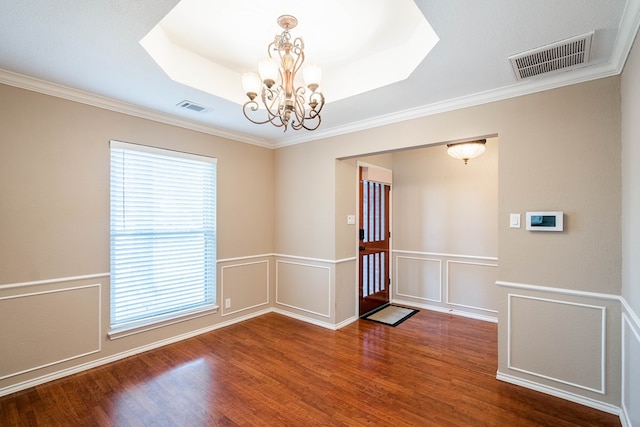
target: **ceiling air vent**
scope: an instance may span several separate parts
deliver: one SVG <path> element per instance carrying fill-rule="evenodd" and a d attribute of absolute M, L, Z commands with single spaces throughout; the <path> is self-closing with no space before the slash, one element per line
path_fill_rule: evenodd
<path fill-rule="evenodd" d="M 177 104 L 178 107 L 184 108 L 197 112 L 204 112 L 208 111 L 206 107 L 201 106 L 192 102 L 186 100 Z"/>
<path fill-rule="evenodd" d="M 539 48 L 515 55 L 509 57 L 518 80 L 575 67 L 589 62 L 593 32 L 574 37 Z"/>

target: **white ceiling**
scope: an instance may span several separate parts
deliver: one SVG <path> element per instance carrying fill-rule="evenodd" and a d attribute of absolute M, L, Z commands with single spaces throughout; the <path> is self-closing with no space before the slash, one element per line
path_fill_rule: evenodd
<path fill-rule="evenodd" d="M 329 103 L 406 79 L 419 65 L 439 39 L 413 0 L 348 0 L 324 0 L 320 2 L 291 2 L 287 0 L 272 0 L 265 2 L 250 0 L 181 0 L 179 4 L 154 27 L 140 42 L 154 60 L 174 80 L 242 105 L 248 100 L 241 84 L 243 72 L 257 72 L 258 60 L 267 57 L 267 46 L 282 29 L 275 21 L 264 19 L 283 9 L 296 17 L 298 22 L 291 32 L 292 42 L 303 35 L 307 64 L 321 64 L 324 71 L 321 83 L 321 90 Z M 222 20 L 211 26 L 211 17 L 217 15 L 242 17 L 242 26 L 237 25 L 237 20 Z M 325 28 L 327 21 L 340 31 L 317 32 L 314 28 Z M 303 81 L 301 72 L 297 84 L 301 85 Z"/>
<path fill-rule="evenodd" d="M 640 23 L 640 0 L 416 0 L 415 4 L 431 25 L 440 39 L 431 52 L 405 80 L 327 104 L 323 110 L 322 123 L 316 132 L 287 130 L 267 125 L 255 125 L 245 120 L 239 104 L 171 80 L 138 42 L 178 4 L 178 0 L 0 0 L 0 82 L 174 124 L 273 148 L 407 119 L 525 94 L 620 73 Z M 594 31 L 591 60 L 585 67 L 519 81 L 515 78 L 509 56 L 590 32 Z M 246 3 L 242 14 L 221 9 L 207 18 L 211 26 L 229 25 L 245 29 L 247 16 L 260 16 L 273 25 L 273 35 L 280 30 L 275 23 L 277 16 L 292 12 L 275 7 L 270 17 L 262 10 L 248 10 Z M 293 36 L 303 36 L 309 50 L 309 40 L 329 40 L 322 35 L 349 33 L 336 24 L 346 20 L 337 19 L 321 25 L 306 26 Z M 185 99 L 209 108 L 208 112 L 200 113 L 177 107 Z M 389 18 L 388 29 L 379 25 L 377 37 L 384 41 L 385 32 L 403 24 Z M 254 42 L 264 48 L 271 40 L 260 38 Z M 392 60 L 379 67 L 394 67 Z M 342 17 L 346 7 L 335 12 Z M 230 38 L 227 47 L 234 47 L 234 41 Z M 368 0 L 373 4 L 388 0 Z M 268 0 L 254 0 L 262 5 Z"/>

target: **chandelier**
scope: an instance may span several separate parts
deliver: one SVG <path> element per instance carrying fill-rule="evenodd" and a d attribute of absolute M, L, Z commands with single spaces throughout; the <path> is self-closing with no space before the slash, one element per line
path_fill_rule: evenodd
<path fill-rule="evenodd" d="M 294 130 L 305 129 L 312 131 L 317 129 L 321 121 L 320 113 L 325 103 L 324 96 L 318 89 L 320 83 L 321 71 L 320 66 L 313 64 L 305 66 L 303 73 L 306 88 L 302 86 L 295 87 L 296 77 L 305 60 L 303 38 L 297 37 L 292 42 L 289 30 L 295 28 L 298 22 L 296 18 L 290 15 L 283 15 L 278 18 L 277 22 L 284 31 L 276 35 L 274 41 L 268 45 L 268 51 L 269 57 L 260 61 L 258 67 L 259 73 L 250 72 L 244 74 L 242 80 L 244 89 L 249 99 L 243 106 L 243 112 L 246 118 L 256 124 L 270 123 L 277 127 L 284 127 L 285 132 L 290 125 Z M 253 119 L 260 116 L 261 106 L 266 110 L 266 118 Z"/>

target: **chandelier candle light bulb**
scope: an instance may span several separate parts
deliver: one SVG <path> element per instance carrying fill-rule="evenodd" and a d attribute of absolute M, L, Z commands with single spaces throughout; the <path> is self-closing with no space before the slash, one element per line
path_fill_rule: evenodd
<path fill-rule="evenodd" d="M 291 41 L 289 30 L 295 28 L 298 19 L 290 15 L 283 15 L 278 18 L 277 22 L 284 31 L 276 35 L 274 41 L 268 45 L 269 58 L 260 61 L 258 65 L 258 74 L 253 72 L 245 73 L 242 78 L 243 88 L 249 99 L 243 106 L 243 112 L 246 118 L 252 122 L 258 124 L 270 123 L 277 127 L 284 127 L 285 132 L 289 125 L 295 130 L 303 129 L 315 130 L 319 127 L 321 120 L 320 114 L 325 102 L 324 96 L 319 90 L 321 74 L 321 67 L 316 64 L 307 65 L 303 70 L 303 76 L 306 87 L 295 87 L 295 79 L 305 60 L 303 39 L 299 37 Z M 266 119 L 258 119 L 252 118 L 261 113 L 260 106 L 266 110 Z"/>

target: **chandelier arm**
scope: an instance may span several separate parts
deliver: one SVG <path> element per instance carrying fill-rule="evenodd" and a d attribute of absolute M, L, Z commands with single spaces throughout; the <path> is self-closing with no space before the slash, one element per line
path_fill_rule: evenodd
<path fill-rule="evenodd" d="M 267 114 L 270 118 L 272 120 L 277 117 L 281 117 L 282 113 L 282 101 L 284 97 L 280 85 L 276 89 L 272 89 L 264 88 L 261 97 L 263 104 L 266 108 Z"/>
<path fill-rule="evenodd" d="M 293 69 L 293 73 L 294 77 L 301 68 L 305 60 L 304 47 L 304 43 L 302 38 L 298 37 L 293 42 L 291 51 L 295 56 L 295 63 Z"/>
<path fill-rule="evenodd" d="M 319 115 L 325 103 L 324 95 L 320 92 L 313 91 L 309 97 L 309 102 L 312 107 L 310 110 L 310 115 L 312 112 L 314 116 Z"/>
<path fill-rule="evenodd" d="M 259 107 L 258 103 L 255 101 L 247 101 L 243 106 L 243 113 L 246 118 L 250 121 L 255 124 L 262 124 L 271 123 L 277 127 L 282 127 L 282 125 L 279 125 L 273 121 L 273 117 L 268 116 L 267 120 L 261 121 L 255 120 L 250 117 L 247 111 L 253 112 L 258 111 Z"/>

